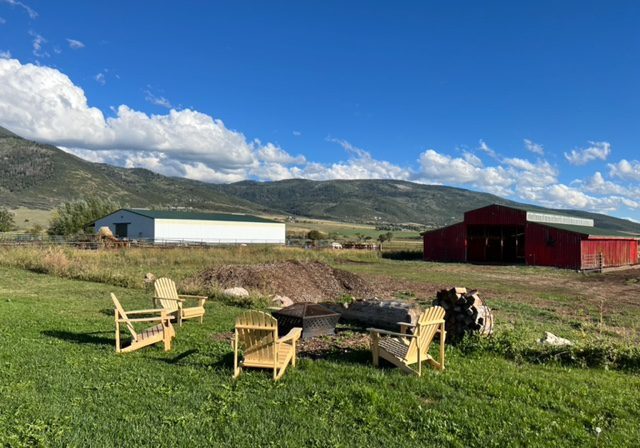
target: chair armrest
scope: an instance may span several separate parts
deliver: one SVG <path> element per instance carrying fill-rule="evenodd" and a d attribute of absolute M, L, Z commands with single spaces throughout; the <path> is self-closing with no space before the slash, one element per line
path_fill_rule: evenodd
<path fill-rule="evenodd" d="M 193 295 L 188 295 L 180 294 L 177 296 L 181 299 L 186 298 L 186 299 L 190 299 L 207 300 L 208 298 L 208 296 Z"/>
<path fill-rule="evenodd" d="M 302 332 L 302 328 L 297 327 L 293 327 L 288 334 L 281 338 L 279 338 L 277 342 L 280 343 L 286 342 L 292 340 L 298 340 L 301 336 Z"/>
<path fill-rule="evenodd" d="M 389 331 L 380 329 L 372 328 L 367 328 L 367 329 L 370 333 L 374 333 L 386 335 L 399 337 L 406 338 L 416 338 L 417 336 L 415 335 Z"/>
<path fill-rule="evenodd" d="M 416 327 L 417 325 L 412 323 L 404 322 L 397 322 L 397 324 L 401 326 L 412 327 Z"/>
<path fill-rule="evenodd" d="M 161 322 L 167 320 L 172 320 L 174 316 L 166 316 L 164 317 L 140 318 L 126 319 L 120 319 L 117 321 L 121 323 L 132 322 Z"/>
<path fill-rule="evenodd" d="M 156 308 L 154 309 L 148 309 L 140 310 L 126 311 L 127 315 L 143 314 L 147 314 L 160 313 L 166 310 L 160 308 Z"/>

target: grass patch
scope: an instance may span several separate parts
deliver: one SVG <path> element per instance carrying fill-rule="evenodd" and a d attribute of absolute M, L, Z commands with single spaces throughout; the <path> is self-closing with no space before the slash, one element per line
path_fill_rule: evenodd
<path fill-rule="evenodd" d="M 422 378 L 411 377 L 391 368 L 373 369 L 367 352 L 348 353 L 325 360 L 302 359 L 298 367 L 289 371 L 280 383 L 272 383 L 269 372 L 247 370 L 236 382 L 231 379 L 231 348 L 215 336 L 232 329 L 234 317 L 244 310 L 215 301 L 209 303 L 204 324 L 189 322 L 179 329 L 172 352 L 166 353 L 156 347 L 125 355 L 114 354 L 113 320 L 108 292 L 114 291 L 127 309 L 148 307 L 152 296 L 147 291 L 63 278 L 4 267 L 0 269 L 0 313 L 7 324 L 0 326 L 0 357 L 1 373 L 0 440 L 7 446 L 317 446 L 423 446 L 427 444 L 456 447 L 547 446 L 633 446 L 640 436 L 640 377 L 623 371 L 569 367 L 562 363 L 538 364 L 506 354 L 521 342 L 511 337 L 494 342 L 505 347 L 447 347 L 447 371 L 441 374 L 428 369 Z M 597 440 L 596 427 L 603 429 Z"/>

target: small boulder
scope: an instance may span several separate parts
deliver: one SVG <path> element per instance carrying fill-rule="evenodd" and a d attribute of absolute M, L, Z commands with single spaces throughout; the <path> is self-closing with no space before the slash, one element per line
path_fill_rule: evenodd
<path fill-rule="evenodd" d="M 248 291 L 244 288 L 240 287 L 231 287 L 233 288 L 228 288 L 223 291 L 223 294 L 227 296 L 239 298 L 248 298 L 250 295 Z"/>
<path fill-rule="evenodd" d="M 146 284 L 150 284 L 156 281 L 156 276 L 152 273 L 149 272 L 145 274 L 144 279 L 144 283 Z"/>
<path fill-rule="evenodd" d="M 272 303 L 276 306 L 282 307 L 285 308 L 294 304 L 293 300 L 286 296 L 283 296 L 277 295 L 272 299 Z"/>
<path fill-rule="evenodd" d="M 550 332 L 545 332 L 544 338 L 540 339 L 539 343 L 543 345 L 555 346 L 559 347 L 564 346 L 572 346 L 573 342 L 567 339 L 557 336 Z"/>

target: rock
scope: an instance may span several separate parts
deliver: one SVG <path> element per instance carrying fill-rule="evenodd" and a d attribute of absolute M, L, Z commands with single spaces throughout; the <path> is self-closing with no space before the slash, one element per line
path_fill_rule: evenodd
<path fill-rule="evenodd" d="M 277 295 L 272 299 L 272 303 L 277 306 L 279 306 L 285 308 L 294 304 L 293 300 L 286 296 L 283 296 Z"/>
<path fill-rule="evenodd" d="M 145 274 L 144 278 L 144 282 L 145 284 L 149 284 L 155 282 L 156 278 L 157 277 L 153 274 L 149 272 Z"/>
<path fill-rule="evenodd" d="M 540 344 L 552 346 L 572 346 L 573 342 L 567 339 L 559 337 L 549 332 L 545 332 L 544 338 L 540 339 L 539 342 Z"/>
<path fill-rule="evenodd" d="M 245 298 L 249 297 L 249 293 L 245 288 L 239 287 L 231 287 L 233 288 L 228 288 L 223 290 L 223 294 L 232 297 L 241 298 Z"/>

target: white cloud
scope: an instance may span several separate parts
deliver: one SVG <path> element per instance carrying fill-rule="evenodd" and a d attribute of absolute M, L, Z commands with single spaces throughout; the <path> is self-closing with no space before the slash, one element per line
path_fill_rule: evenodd
<path fill-rule="evenodd" d="M 490 157 L 494 159 L 498 159 L 499 158 L 496 152 L 486 144 L 483 140 L 479 140 L 479 144 L 478 149 L 486 154 Z"/>
<path fill-rule="evenodd" d="M 10 59 L 12 56 L 10 51 L 8 50 L 0 50 L 0 59 Z"/>
<path fill-rule="evenodd" d="M 292 130 L 292 135 L 297 137 L 302 135 L 302 132 L 295 130 L 293 132 Z"/>
<path fill-rule="evenodd" d="M 104 73 L 100 72 L 94 76 L 95 81 L 99 83 L 101 85 L 106 85 L 106 78 Z"/>
<path fill-rule="evenodd" d="M 590 193 L 602 195 L 619 195 L 632 196 L 634 193 L 628 188 L 613 182 L 605 180 L 604 176 L 598 170 L 593 176 L 583 181 L 575 181 L 574 184 L 580 187 L 583 191 Z M 640 194 L 640 190 L 639 192 L 636 194 Z"/>
<path fill-rule="evenodd" d="M 422 182 L 450 185 L 467 185 L 500 195 L 508 195 L 513 193 L 512 188 L 514 181 L 511 174 L 503 166 L 493 167 L 483 167 L 478 165 L 475 159 L 456 158 L 436 152 L 433 148 L 421 153 L 418 159 L 421 169 L 416 178 Z"/>
<path fill-rule="evenodd" d="M 7 23 L 5 19 L 1 17 L 0 18 L 0 25 L 3 25 Z"/>
<path fill-rule="evenodd" d="M 67 39 L 68 44 L 71 49 L 80 49 L 85 48 L 85 44 L 79 40 L 67 38 L 66 41 Z"/>
<path fill-rule="evenodd" d="M 597 142 L 589 141 L 590 146 L 586 148 L 572 150 L 570 153 L 565 153 L 565 158 L 573 165 L 584 165 L 591 161 L 598 160 L 606 160 L 611 152 L 611 145 L 607 142 Z"/>
<path fill-rule="evenodd" d="M 543 146 L 528 139 L 524 139 L 525 149 L 535 154 L 542 156 L 544 156 L 544 150 Z"/>
<path fill-rule="evenodd" d="M 609 175 L 613 178 L 618 178 L 623 180 L 640 182 L 640 162 L 636 160 L 630 161 L 623 159 L 617 163 L 609 164 Z"/>
<path fill-rule="evenodd" d="M 303 164 L 307 161 L 304 156 L 300 155 L 294 157 L 279 147 L 272 144 L 268 143 L 257 151 L 257 154 L 260 160 L 270 163 L 275 163 L 285 165 L 299 165 Z"/>
<path fill-rule="evenodd" d="M 464 160 L 470 164 L 475 167 L 479 167 L 479 168 L 483 167 L 483 163 L 481 159 L 474 154 L 464 150 L 463 155 Z"/>
<path fill-rule="evenodd" d="M 30 29 L 29 34 L 33 39 L 32 42 L 32 54 L 35 56 L 40 58 L 44 57 L 48 57 L 51 55 L 43 48 L 47 41 L 43 36 L 31 30 Z"/>
<path fill-rule="evenodd" d="M 23 9 L 29 16 L 32 20 L 38 17 L 38 13 L 29 6 L 24 3 L 17 0 L 0 0 L 0 2 L 2 2 L 10 5 L 14 7 L 18 7 Z"/>
<path fill-rule="evenodd" d="M 254 172 L 283 172 L 274 166 L 269 170 L 259 170 L 261 165 L 277 165 L 281 162 L 292 163 L 304 163 L 304 158 L 290 156 L 285 151 L 270 144 L 263 145 L 257 141 L 249 141 L 239 132 L 227 129 L 222 121 L 197 111 L 188 109 L 177 111 L 172 109 L 166 115 L 149 115 L 122 105 L 114 109 L 114 117 L 105 118 L 101 110 L 89 105 L 83 90 L 77 86 L 64 74 L 53 68 L 21 63 L 14 59 L 2 59 L 0 63 L 0 124 L 25 137 L 74 149 L 69 150 L 88 159 L 90 151 L 94 153 L 92 160 L 110 160 L 121 166 L 144 166 L 166 173 L 170 170 L 176 175 L 212 181 L 246 179 Z"/>
<path fill-rule="evenodd" d="M 149 89 L 144 90 L 145 96 L 145 100 L 151 104 L 166 108 L 166 109 L 170 109 L 173 107 L 170 101 L 165 98 L 166 97 L 158 96 L 154 95 Z"/>

